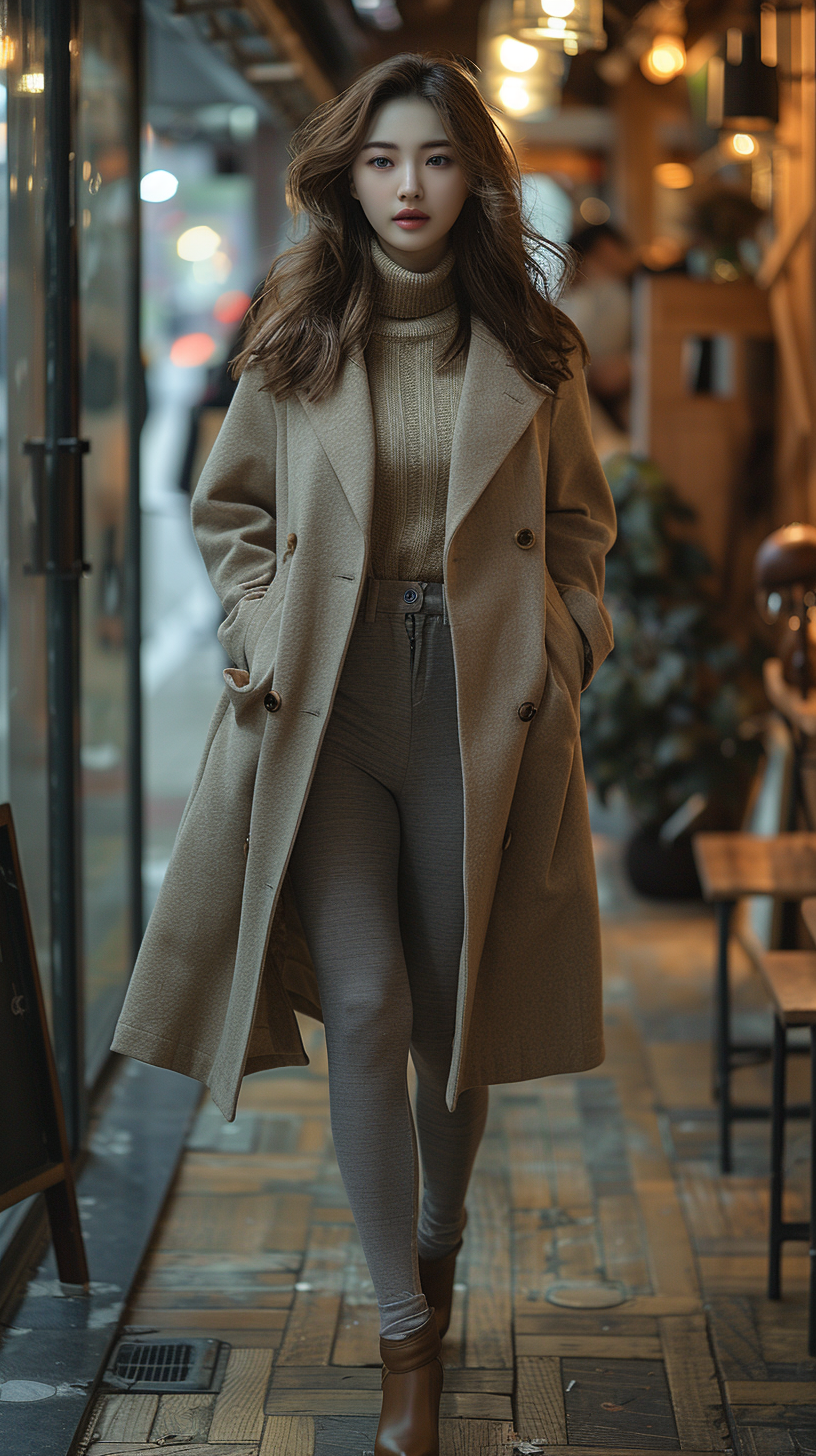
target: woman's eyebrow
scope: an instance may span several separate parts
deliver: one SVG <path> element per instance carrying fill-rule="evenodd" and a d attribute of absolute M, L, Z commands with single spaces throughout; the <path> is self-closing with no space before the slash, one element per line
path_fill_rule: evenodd
<path fill-rule="evenodd" d="M 373 148 L 381 150 L 399 150 L 399 146 L 396 143 L 372 141 L 363 145 L 362 150 Z M 446 138 L 441 140 L 422 143 L 420 149 L 437 149 L 437 148 L 451 145 L 449 140 Z"/>

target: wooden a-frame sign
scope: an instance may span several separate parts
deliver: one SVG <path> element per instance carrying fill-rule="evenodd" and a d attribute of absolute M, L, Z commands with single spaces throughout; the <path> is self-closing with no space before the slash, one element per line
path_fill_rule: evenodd
<path fill-rule="evenodd" d="M 10 804 L 0 804 L 0 1112 L 0 1211 L 37 1192 L 44 1192 L 60 1281 L 88 1287 L 89 1275 L 82 1235 L 60 1091 L 47 1023 Z"/>

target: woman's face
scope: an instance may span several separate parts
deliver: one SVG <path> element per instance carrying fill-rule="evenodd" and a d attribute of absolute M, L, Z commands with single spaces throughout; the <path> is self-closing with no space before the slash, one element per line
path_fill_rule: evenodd
<path fill-rule="evenodd" d="M 402 267 L 427 272 L 440 262 L 447 248 L 449 232 L 458 217 L 467 195 L 466 182 L 436 109 L 425 98 L 407 97 L 388 102 L 375 114 L 365 142 L 351 169 L 351 193 L 359 202 L 387 255 Z"/>

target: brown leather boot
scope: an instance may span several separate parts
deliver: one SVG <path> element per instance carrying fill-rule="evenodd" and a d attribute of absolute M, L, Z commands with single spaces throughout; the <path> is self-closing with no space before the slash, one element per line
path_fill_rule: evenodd
<path fill-rule="evenodd" d="M 382 1384 L 382 1409 L 375 1442 L 375 1456 L 439 1456 L 439 1410 L 443 1379 L 443 1369 L 440 1357 L 440 1340 L 435 1314 L 432 1308 L 426 1323 L 405 1339 L 380 1338 L 380 1353 L 383 1361 Z"/>
<path fill-rule="evenodd" d="M 418 1258 L 421 1287 L 429 1306 L 435 1309 L 440 1338 L 444 1338 L 450 1323 L 456 1260 L 463 1243 L 462 1237 L 452 1251 L 441 1258 L 430 1260 L 423 1259 L 421 1254 Z M 467 1221 L 466 1211 L 462 1225 L 463 1231 Z"/>

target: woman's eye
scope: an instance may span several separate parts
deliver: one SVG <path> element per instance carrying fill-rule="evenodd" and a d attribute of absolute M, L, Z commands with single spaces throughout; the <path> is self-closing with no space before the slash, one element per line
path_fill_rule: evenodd
<path fill-rule="evenodd" d="M 379 171 L 391 166 L 391 162 L 390 158 L 380 156 L 370 159 L 370 165 Z M 382 168 L 379 164 L 381 163 L 385 165 Z"/>
<path fill-rule="evenodd" d="M 441 154 L 430 157 L 428 160 L 429 165 L 441 164 L 444 166 L 448 164 L 453 160 L 449 157 Z"/>

